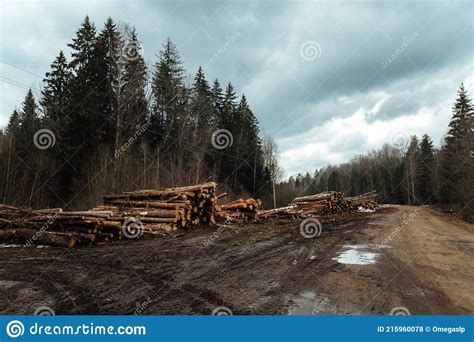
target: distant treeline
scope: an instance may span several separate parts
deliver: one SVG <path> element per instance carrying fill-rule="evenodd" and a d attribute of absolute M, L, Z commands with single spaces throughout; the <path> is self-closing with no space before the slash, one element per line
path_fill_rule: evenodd
<path fill-rule="evenodd" d="M 39 98 L 35 98 L 31 90 L 27 94 L 22 107 L 12 113 L 8 125 L 3 131 L 0 138 L 0 201 L 21 206 L 87 208 L 97 204 L 105 193 L 139 189 L 186 185 L 213 179 L 220 182 L 222 191 L 229 191 L 236 196 L 241 194 L 260 196 L 271 191 L 270 170 L 265 166 L 263 146 L 257 120 L 243 95 L 239 100 L 230 82 L 223 91 L 217 79 L 210 85 L 200 67 L 193 80 L 187 81 L 180 56 L 174 44 L 168 38 L 159 54 L 157 63 L 150 67 L 145 64 L 136 30 L 125 24 L 116 25 L 110 18 L 98 33 L 93 23 L 86 17 L 70 43 L 71 56 L 67 58 L 61 50 L 46 75 Z"/>
<path fill-rule="evenodd" d="M 285 205 L 294 197 L 329 190 L 343 191 L 350 195 L 355 195 L 374 190 L 379 192 L 379 202 L 386 203 L 411 204 L 417 205 L 428 204 L 440 204 L 445 208 L 459 213 L 464 218 L 472 221 L 474 212 L 474 158 L 473 107 L 464 86 L 461 84 L 453 110 L 453 115 L 441 148 L 435 149 L 429 136 L 425 134 L 420 139 L 414 135 L 407 143 L 395 146 L 385 145 L 379 150 L 355 158 L 349 162 L 336 166 L 329 166 L 317 171 L 313 174 L 299 175 L 277 185 L 278 204 Z"/>

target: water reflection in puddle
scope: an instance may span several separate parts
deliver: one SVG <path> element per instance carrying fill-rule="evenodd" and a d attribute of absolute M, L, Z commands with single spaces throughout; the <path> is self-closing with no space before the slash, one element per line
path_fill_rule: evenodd
<path fill-rule="evenodd" d="M 383 245 L 367 244 L 361 245 L 344 245 L 343 249 L 337 257 L 332 258 L 342 264 L 363 265 L 367 265 L 376 263 L 380 254 L 375 251 L 382 248 L 386 248 L 388 247 Z"/>

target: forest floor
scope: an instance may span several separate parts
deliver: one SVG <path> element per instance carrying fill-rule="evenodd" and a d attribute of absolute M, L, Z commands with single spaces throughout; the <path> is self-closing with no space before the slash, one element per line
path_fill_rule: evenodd
<path fill-rule="evenodd" d="M 337 222 L 322 222 L 322 235 L 309 240 L 300 235 L 297 222 L 268 222 L 245 226 L 221 226 L 218 230 L 209 227 L 196 229 L 184 235 L 142 239 L 138 241 L 121 241 L 88 247 L 72 249 L 0 246 L 0 314 L 31 314 L 40 307 L 49 307 L 57 314 L 210 314 L 215 308 L 226 307 L 235 314 L 348 315 L 388 315 L 393 308 L 419 315 L 474 314 L 474 226 L 426 207 L 417 207 L 388 205 L 374 213 L 349 214 Z"/>

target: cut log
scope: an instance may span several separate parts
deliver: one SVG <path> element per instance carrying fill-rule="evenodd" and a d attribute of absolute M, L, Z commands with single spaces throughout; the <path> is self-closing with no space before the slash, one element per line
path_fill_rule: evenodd
<path fill-rule="evenodd" d="M 13 229 L 2 231 L 0 231 L 0 242 L 16 242 L 25 243 L 28 245 L 46 245 L 56 247 L 62 247 L 73 248 L 77 241 L 77 236 L 73 234 L 67 233 L 60 234 L 51 232 L 43 232 L 30 229 L 22 228 L 17 229 Z"/>

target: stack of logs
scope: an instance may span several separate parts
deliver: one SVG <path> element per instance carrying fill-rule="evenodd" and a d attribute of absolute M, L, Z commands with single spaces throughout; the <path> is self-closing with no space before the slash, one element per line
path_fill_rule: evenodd
<path fill-rule="evenodd" d="M 250 198 L 248 199 L 241 199 L 222 205 L 216 205 L 216 218 L 218 221 L 222 221 L 234 223 L 245 223 L 254 222 L 258 221 L 258 209 L 262 204 L 261 200 L 257 199 Z"/>
<path fill-rule="evenodd" d="M 91 210 L 112 210 L 119 221 L 124 222 L 128 219 L 133 218 L 141 222 L 145 232 L 169 232 L 177 230 L 179 228 L 187 228 L 201 224 L 215 224 L 215 220 L 214 213 L 217 200 L 216 193 L 216 183 L 211 182 L 197 185 L 175 188 L 170 188 L 162 190 L 142 190 L 131 192 L 126 192 L 121 194 L 104 196 L 104 204 Z"/>
<path fill-rule="evenodd" d="M 16 242 L 28 245 L 45 245 L 61 247 L 72 247 L 76 245 L 128 238 L 138 238 L 142 233 L 157 234 L 173 232 L 182 227 L 188 228 L 194 225 L 215 223 L 214 213 L 217 200 L 215 193 L 217 183 L 211 182 L 192 186 L 159 190 L 143 190 L 115 195 L 104 196 L 104 204 L 87 211 L 76 211 L 66 212 L 60 208 L 37 210 L 20 209 L 12 206 L 0 205 L 0 242 Z"/>
<path fill-rule="evenodd" d="M 325 192 L 314 195 L 299 197 L 293 199 L 293 205 L 301 216 L 312 215 L 336 215 L 350 210 L 350 205 L 345 199 L 344 193 L 340 192 L 331 191 Z"/>
<path fill-rule="evenodd" d="M 352 197 L 350 197 L 346 199 L 349 204 L 350 205 L 352 210 L 367 209 L 373 210 L 377 208 L 377 204 L 376 199 L 378 195 L 376 191 L 370 191 L 372 192 L 365 193 L 358 196 Z"/>
<path fill-rule="evenodd" d="M 289 206 L 270 210 L 262 211 L 258 214 L 262 218 L 298 218 L 310 216 L 324 216 L 339 215 L 343 213 L 360 209 L 361 207 L 365 209 L 375 209 L 377 206 L 376 200 L 377 194 L 375 191 L 354 197 L 345 197 L 345 194 L 341 192 L 329 191 L 313 195 L 295 198 Z"/>
<path fill-rule="evenodd" d="M 65 212 L 60 208 L 36 210 L 30 210 L 22 209 L 10 206 L 0 205 L 0 242 L 16 242 L 23 243 L 27 245 L 45 245 L 59 247 L 73 247 L 79 244 L 87 244 L 96 241 L 104 241 L 114 237 L 120 237 L 121 225 L 117 222 L 112 222 L 106 221 L 112 214 L 103 212 L 99 213 L 86 211 L 76 212 Z"/>

